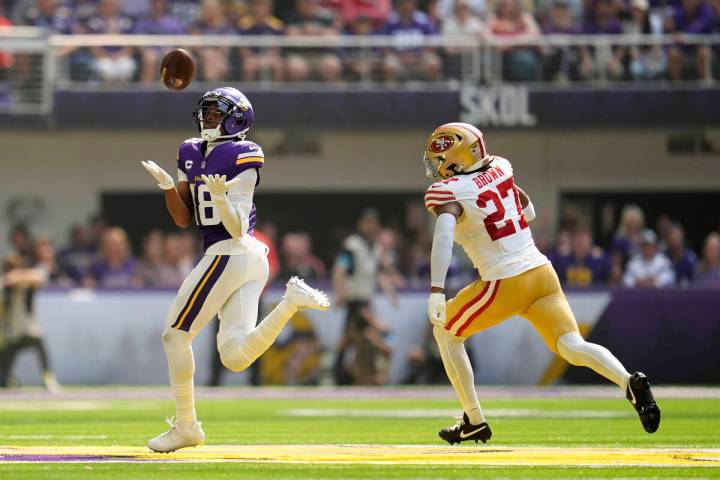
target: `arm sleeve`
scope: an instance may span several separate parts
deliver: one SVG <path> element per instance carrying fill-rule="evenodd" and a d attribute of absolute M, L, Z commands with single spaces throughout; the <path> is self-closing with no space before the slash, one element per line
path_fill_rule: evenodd
<path fill-rule="evenodd" d="M 186 173 L 182 170 L 178 168 L 177 176 L 178 180 L 178 184 L 180 182 L 188 182 L 188 177 Z"/>
<path fill-rule="evenodd" d="M 434 287 L 444 288 L 445 280 L 451 261 L 454 237 L 454 231 L 456 223 L 456 219 L 454 215 L 447 213 L 443 213 L 437 218 L 433 240 L 431 258 L 431 286 Z"/>
<path fill-rule="evenodd" d="M 523 209 L 523 214 L 527 222 L 530 222 L 536 218 L 536 213 L 532 201 L 530 200 L 526 208 Z"/>
<path fill-rule="evenodd" d="M 233 238 L 239 238 L 247 232 L 249 224 L 249 218 L 257 176 L 256 170 L 250 169 L 242 172 L 238 176 L 241 180 L 230 188 L 225 195 L 212 198 L 215 208 L 217 208 L 223 225 Z"/>

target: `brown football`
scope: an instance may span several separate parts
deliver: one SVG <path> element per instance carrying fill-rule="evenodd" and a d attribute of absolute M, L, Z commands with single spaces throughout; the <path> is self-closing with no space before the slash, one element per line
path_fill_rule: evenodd
<path fill-rule="evenodd" d="M 167 53 L 164 57 L 161 63 L 160 72 L 161 79 L 163 83 L 168 89 L 176 91 L 186 88 L 191 82 L 194 72 L 195 66 L 191 55 L 185 49 L 174 49 Z"/>

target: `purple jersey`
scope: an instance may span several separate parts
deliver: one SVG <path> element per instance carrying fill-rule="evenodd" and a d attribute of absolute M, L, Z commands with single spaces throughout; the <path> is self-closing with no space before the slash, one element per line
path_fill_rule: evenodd
<path fill-rule="evenodd" d="M 206 158 L 205 154 L 207 142 L 197 138 L 188 139 L 180 146 L 178 156 L 178 168 L 186 174 L 191 190 L 193 200 L 195 221 L 203 238 L 203 249 L 207 250 L 210 246 L 220 241 L 232 238 L 230 234 L 224 227 L 216 210 L 212 206 L 210 193 L 201 178 L 202 174 L 209 175 L 213 174 L 224 175 L 230 180 L 246 170 L 253 168 L 258 169 L 262 167 L 264 162 L 264 156 L 260 146 L 250 141 L 230 141 L 216 146 Z M 253 234 L 256 218 L 256 209 L 253 203 L 249 216 L 248 234 Z"/>
<path fill-rule="evenodd" d="M 588 287 L 592 285 L 603 284 L 607 283 L 609 279 L 612 267 L 610 259 L 605 253 L 598 249 L 594 249 L 591 253 L 584 258 L 580 259 L 575 258 L 572 254 L 568 255 L 556 254 L 550 256 L 551 261 L 561 282 L 567 286 L 576 287 Z"/>

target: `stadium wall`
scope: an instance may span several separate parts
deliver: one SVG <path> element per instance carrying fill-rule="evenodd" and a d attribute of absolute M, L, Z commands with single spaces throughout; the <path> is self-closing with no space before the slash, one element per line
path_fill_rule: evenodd
<path fill-rule="evenodd" d="M 34 132 L 0 131 L 0 142 L 3 146 L 2 166 L 3 188 L 0 192 L 0 207 L 8 211 L 14 206 L 11 219 L 20 215 L 30 219 L 34 229 L 52 234 L 61 244 L 69 224 L 83 221 L 98 210 L 100 193 L 111 191 L 153 191 L 153 182 L 139 165 L 140 160 L 153 159 L 171 171 L 179 142 L 194 133 L 189 129 L 168 131 L 82 130 L 44 132 L 41 140 Z M 672 155 L 667 150 L 667 130 L 642 131 L 617 129 L 579 132 L 570 131 L 488 130 L 487 139 L 491 152 L 509 157 L 515 166 L 517 181 L 530 192 L 548 225 L 554 225 L 561 191 L 635 191 L 652 190 L 717 191 L 720 163 L 712 154 Z M 419 200 L 427 183 L 419 160 L 427 131 L 414 129 L 374 131 L 274 130 L 258 128 L 253 138 L 264 145 L 267 159 L 259 192 L 417 192 Z"/>
<path fill-rule="evenodd" d="M 641 369 L 658 383 L 720 383 L 720 296 L 701 290 L 611 290 L 587 292 L 568 292 L 568 298 L 582 333 L 612 350 L 629 370 Z M 168 378 L 160 338 L 167 308 L 173 297 L 173 292 L 161 291 L 127 292 L 94 292 L 77 290 L 73 291 L 42 292 L 38 299 L 39 319 L 45 330 L 51 359 L 61 382 L 89 384 L 164 384 Z M 561 380 L 573 383 L 605 382 L 587 369 L 571 368 L 548 351 L 539 335 L 521 317 L 515 317 L 471 338 L 469 343 L 476 369 L 477 384 L 551 384 Z M 374 301 L 375 313 L 391 328 L 387 340 L 393 348 L 390 370 L 390 383 L 399 383 L 405 378 L 408 367 L 408 353 L 412 345 L 422 346 L 427 334 L 426 293 L 401 293 L 398 305 L 390 305 L 386 298 L 379 296 Z M 313 327 L 315 336 L 328 355 L 324 365 L 331 366 L 345 314 L 344 310 L 333 308 L 327 312 L 307 311 L 301 313 Z M 207 382 L 215 330 L 208 325 L 195 339 L 194 348 L 197 365 L 196 381 L 200 384 Z M 39 382 L 39 369 L 31 352 L 25 352 L 15 371 L 23 384 Z M 264 306 L 271 307 L 280 299 L 281 291 L 271 289 L 264 299 Z M 228 383 L 239 384 L 246 382 L 245 374 L 228 375 Z M 287 326 L 277 343 L 283 344 L 293 333 Z"/>

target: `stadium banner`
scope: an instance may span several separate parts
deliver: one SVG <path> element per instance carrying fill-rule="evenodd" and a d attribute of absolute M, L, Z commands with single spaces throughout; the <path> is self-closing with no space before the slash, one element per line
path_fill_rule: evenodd
<path fill-rule="evenodd" d="M 275 127 L 375 128 L 385 126 L 431 129 L 440 124 L 459 120 L 485 127 L 499 128 L 614 127 L 667 127 L 677 125 L 720 125 L 720 113 L 706 106 L 720 104 L 720 88 L 685 88 L 681 87 L 643 88 L 616 87 L 605 89 L 587 87 L 559 88 L 504 84 L 493 86 L 474 86 L 451 90 L 331 90 L 320 91 L 284 90 L 249 90 L 245 92 L 253 103 L 255 111 Z M 96 110 L 99 105 L 112 114 L 105 118 L 102 126 L 109 128 L 187 128 L 191 121 L 190 116 L 202 91 L 171 92 L 159 91 L 61 91 L 56 92 L 53 124 L 63 128 L 97 128 Z"/>
<path fill-rule="evenodd" d="M 720 290 L 618 290 L 590 334 L 588 340 L 608 346 L 629 371 L 640 370 L 647 374 L 655 383 L 717 384 L 720 380 Z M 586 369 L 571 367 L 563 379 L 571 383 L 596 383 L 601 380 Z"/>
<path fill-rule="evenodd" d="M 584 335 L 610 348 L 629 369 L 642 369 L 658 383 L 720 383 L 720 294 L 703 291 L 618 291 L 568 292 L 568 298 Z M 72 384 L 163 384 L 167 382 L 167 369 L 160 339 L 167 310 L 175 292 L 161 291 L 98 292 L 76 290 L 72 291 L 42 291 L 38 297 L 38 316 L 46 335 L 51 360 L 61 382 Z M 472 353 L 478 384 L 550 384 L 559 380 L 584 383 L 602 380 L 588 370 L 570 367 L 550 353 L 539 336 L 524 319 L 517 317 L 471 338 L 469 348 Z M 386 341 L 393 347 L 389 376 L 390 383 L 401 383 L 408 374 L 408 352 L 424 345 L 429 326 L 426 316 L 426 295 L 422 293 L 403 293 L 395 305 L 380 295 L 373 304 L 377 317 L 390 329 Z M 296 338 L 313 338 L 325 353 L 316 361 L 327 370 L 323 380 L 327 381 L 343 326 L 345 311 L 340 307 L 327 312 L 307 311 L 295 317 L 277 340 L 278 349 L 270 354 L 275 362 L 286 363 L 293 357 L 287 347 Z M 215 326 L 209 324 L 192 342 L 197 366 L 196 381 L 200 386 L 208 381 L 215 342 Z M 33 352 L 23 352 L 14 371 L 22 384 L 40 383 L 39 368 Z M 281 298 L 282 291 L 270 290 L 264 298 L 264 309 L 271 308 Z M 247 373 L 227 374 L 227 384 L 247 384 Z"/>

